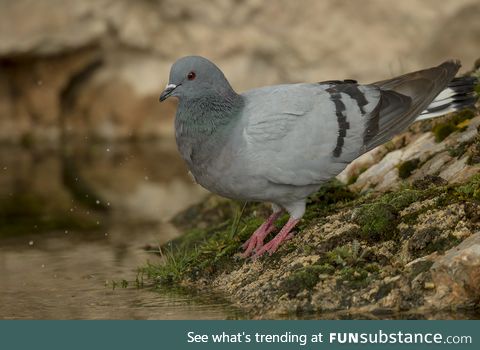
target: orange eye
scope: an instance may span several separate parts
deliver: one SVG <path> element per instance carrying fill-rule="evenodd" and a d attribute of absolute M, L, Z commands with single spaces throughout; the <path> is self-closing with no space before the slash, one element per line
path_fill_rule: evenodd
<path fill-rule="evenodd" d="M 193 80 L 197 77 L 196 76 L 195 72 L 191 71 L 192 72 L 189 72 L 187 76 L 188 80 Z"/>

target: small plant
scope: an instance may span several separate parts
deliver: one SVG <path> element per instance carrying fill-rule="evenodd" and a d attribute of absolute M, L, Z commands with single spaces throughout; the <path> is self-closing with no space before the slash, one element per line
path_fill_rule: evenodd
<path fill-rule="evenodd" d="M 279 289 L 281 293 L 287 292 L 290 297 L 294 297 L 301 291 L 305 289 L 310 290 L 315 287 L 320 280 L 321 274 L 331 274 L 336 270 L 331 266 L 327 264 L 323 265 L 314 264 L 309 266 L 301 268 L 294 272 L 288 277 L 283 281 Z"/>
<path fill-rule="evenodd" d="M 420 165 L 420 160 L 417 158 L 409 160 L 408 160 L 402 163 L 398 166 L 398 174 L 401 179 L 405 179 L 409 177 L 416 168 L 417 170 L 419 163 Z"/>
<path fill-rule="evenodd" d="M 231 227 L 230 234 L 230 238 L 233 238 L 236 234 L 242 217 L 244 213 L 248 202 L 244 202 L 244 203 L 241 209 L 238 208 L 238 205 L 234 212 L 234 216 L 233 221 Z"/>
<path fill-rule="evenodd" d="M 432 131 L 434 132 L 436 142 L 441 142 L 452 133 L 458 130 L 462 130 L 464 127 L 458 126 L 467 120 L 472 119 L 475 115 L 473 111 L 467 109 L 467 110 L 460 111 L 456 113 L 445 122 L 440 124 L 435 125 Z"/>
<path fill-rule="evenodd" d="M 446 138 L 452 133 L 457 130 L 456 126 L 452 123 L 444 123 L 446 124 L 441 124 L 437 125 L 433 128 L 433 132 L 435 136 L 435 140 L 437 143 L 442 141 Z"/>

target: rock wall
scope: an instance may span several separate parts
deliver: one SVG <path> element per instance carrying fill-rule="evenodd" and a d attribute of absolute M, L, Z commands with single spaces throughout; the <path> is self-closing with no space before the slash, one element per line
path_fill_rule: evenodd
<path fill-rule="evenodd" d="M 170 65 L 178 57 L 189 54 L 205 55 L 217 62 L 238 90 L 282 82 L 313 81 L 347 77 L 370 81 L 439 62 L 449 57 L 459 57 L 469 68 L 478 55 L 475 45 L 480 27 L 477 17 L 480 6 L 475 0 L 449 0 L 444 2 L 411 0 L 399 2 L 374 0 L 362 1 L 303 1 L 302 5 L 284 0 L 274 2 L 221 0 L 205 2 L 182 0 L 91 0 L 72 2 L 57 0 L 3 0 L 0 4 L 0 142 L 58 141 L 63 129 L 71 137 L 88 137 L 106 140 L 157 138 L 170 134 L 175 102 L 159 104 L 157 98 L 167 80 Z"/>

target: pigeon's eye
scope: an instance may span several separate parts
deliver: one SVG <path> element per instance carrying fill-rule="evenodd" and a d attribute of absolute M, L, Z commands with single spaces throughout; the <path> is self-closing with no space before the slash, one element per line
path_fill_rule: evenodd
<path fill-rule="evenodd" d="M 187 78 L 189 80 L 193 80 L 197 77 L 196 76 L 195 72 L 192 71 L 188 73 Z"/>

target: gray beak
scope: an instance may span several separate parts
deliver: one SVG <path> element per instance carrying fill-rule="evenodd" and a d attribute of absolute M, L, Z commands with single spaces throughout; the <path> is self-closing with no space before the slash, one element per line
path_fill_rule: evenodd
<path fill-rule="evenodd" d="M 177 85 L 173 84 L 168 84 L 165 89 L 161 94 L 159 98 L 160 102 L 161 102 L 168 98 L 171 94 L 177 87 Z"/>

